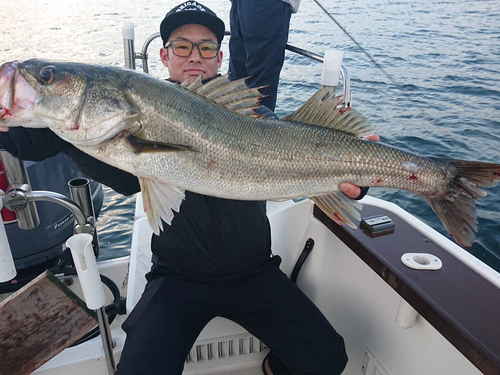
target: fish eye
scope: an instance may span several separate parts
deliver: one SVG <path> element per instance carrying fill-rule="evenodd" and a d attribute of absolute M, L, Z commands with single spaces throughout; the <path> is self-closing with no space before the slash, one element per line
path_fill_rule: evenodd
<path fill-rule="evenodd" d="M 53 67 L 45 67 L 41 69 L 39 74 L 41 82 L 48 85 L 49 84 L 53 82 L 55 78 L 55 71 Z"/>

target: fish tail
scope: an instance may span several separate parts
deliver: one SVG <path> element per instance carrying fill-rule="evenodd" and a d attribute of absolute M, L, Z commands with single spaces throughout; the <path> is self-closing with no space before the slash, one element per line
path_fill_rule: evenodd
<path fill-rule="evenodd" d="M 464 247 L 470 248 L 474 241 L 478 226 L 476 210 L 476 200 L 484 197 L 488 194 L 477 186 L 490 188 L 500 183 L 500 165 L 491 163 L 475 162 L 447 159 L 436 159 L 440 164 L 444 163 L 448 170 L 454 171 L 454 176 L 449 183 L 445 192 L 442 196 L 428 196 L 424 197 L 428 202 L 455 241 Z"/>

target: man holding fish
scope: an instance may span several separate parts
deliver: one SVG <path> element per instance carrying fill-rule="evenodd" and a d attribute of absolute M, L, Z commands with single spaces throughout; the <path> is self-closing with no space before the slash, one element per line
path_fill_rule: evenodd
<path fill-rule="evenodd" d="M 143 296 L 123 325 L 127 338 L 118 367 L 118 375 L 147 374 L 181 374 L 187 355 L 203 327 L 214 317 L 221 316 L 237 322 L 265 343 L 272 350 L 263 364 L 264 374 L 340 374 L 346 365 L 347 359 L 343 340 L 316 307 L 279 268 L 281 258 L 271 254 L 270 231 L 265 201 L 244 201 L 223 199 L 186 191 L 182 206 L 172 222 L 152 238 L 153 264 Z M 197 2 L 186 2 L 169 11 L 161 25 L 161 34 L 164 46 L 160 51 L 162 62 L 168 68 L 171 81 L 192 83 L 199 77 L 206 83 L 218 75 L 223 55 L 220 46 L 225 30 L 224 23 L 208 8 Z M 138 192 L 140 188 L 137 177 L 92 158 L 46 129 L 12 128 L 1 127 L 0 145 L 17 157 L 29 160 L 41 160 L 61 152 L 68 154 L 87 175 L 126 195 Z M 354 184 L 344 183 L 340 187 L 353 198 L 358 198 L 361 192 Z"/>
<path fill-rule="evenodd" d="M 229 81 L 227 76 L 216 76 L 222 57 L 220 47 L 225 25 L 215 14 L 198 2 L 188 1 L 170 11 L 161 24 L 162 60 L 179 86 L 131 70 L 73 63 L 56 63 L 38 60 L 6 63 L 0 67 L 0 126 L 49 127 L 61 140 L 48 130 L 13 129 L 1 135 L 0 144 L 13 154 L 24 159 L 39 160 L 62 151 L 70 155 L 86 174 L 122 193 L 131 194 L 141 190 L 149 222 L 155 234 L 152 239 L 153 265 L 144 294 L 123 326 L 127 339 L 118 368 L 118 374 L 181 374 L 187 354 L 204 326 L 216 315 L 236 321 L 272 349 L 262 368 L 266 374 L 341 374 L 347 361 L 343 340 L 309 299 L 279 270 L 280 258 L 272 255 L 265 200 L 309 197 L 334 221 L 355 227 L 349 216 L 359 220 L 359 204 L 341 192 L 345 190 L 352 198 L 360 194 L 357 186 L 387 187 L 407 190 L 422 197 L 434 210 L 456 242 L 465 247 L 471 246 L 477 230 L 476 200 L 487 195 L 480 187 L 495 187 L 500 179 L 500 164 L 425 157 L 359 138 L 374 133 L 365 118 L 355 109 L 343 107 L 342 99 L 331 95 L 328 88 L 320 90 L 296 111 L 280 120 L 264 118 L 259 107 L 260 94 L 257 89 L 248 89 L 243 80 Z"/>

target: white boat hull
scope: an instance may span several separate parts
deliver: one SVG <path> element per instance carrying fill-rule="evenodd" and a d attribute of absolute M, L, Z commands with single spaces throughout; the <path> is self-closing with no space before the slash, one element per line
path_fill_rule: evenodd
<path fill-rule="evenodd" d="M 304 265 L 297 280 L 298 285 L 320 309 L 345 340 L 349 359 L 344 375 L 376 374 L 405 375 L 437 374 L 470 375 L 482 374 L 478 369 L 421 315 L 417 315 L 412 328 L 403 328 L 397 324 L 396 319 L 402 298 L 396 291 L 321 222 L 313 216 L 313 204 L 308 200 L 297 202 L 268 203 L 268 214 L 272 228 L 272 243 L 273 253 L 282 257 L 282 269 L 289 276 L 307 238 L 313 238 L 315 242 L 314 248 Z M 237 374 L 242 375 L 261 374 L 261 362 L 267 351 L 266 346 L 235 323 L 217 317 L 203 330 L 191 352 L 183 374 Z M 145 218 L 140 215 L 136 218 L 129 274 L 127 274 L 128 262 L 126 258 L 100 263 L 101 272 L 115 280 L 123 295 L 127 295 L 127 311 L 131 309 L 139 299 L 146 282 L 144 275 L 149 269 L 151 252 L 149 247 L 151 232 Z M 36 371 L 36 375 L 106 375 L 107 370 L 100 337 L 74 348 L 67 349 Z M 440 241 L 459 259 L 466 262 L 498 287 L 500 283 L 500 275 L 433 230 L 398 207 L 384 201 L 369 197 L 362 200 L 365 205 L 382 206 L 400 216 L 410 225 L 425 232 L 432 240 Z M 120 315 L 112 325 L 112 336 L 116 343 L 114 354 L 118 363 L 125 336 L 120 326 L 125 317 Z M 408 244 L 401 244 L 404 253 Z M 402 303 L 411 312 L 412 308 Z"/>

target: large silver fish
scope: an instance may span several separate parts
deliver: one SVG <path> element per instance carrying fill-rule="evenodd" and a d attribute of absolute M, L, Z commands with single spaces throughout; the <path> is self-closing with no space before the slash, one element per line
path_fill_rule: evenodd
<path fill-rule="evenodd" d="M 94 157 L 139 177 L 149 221 L 156 234 L 162 226 L 160 217 L 169 224 L 174 216 L 172 210 L 179 211 L 186 190 L 222 198 L 246 200 L 268 200 L 309 197 L 336 222 L 355 226 L 346 214 L 358 219 L 360 205 L 340 192 L 338 186 L 342 181 L 364 186 L 388 187 L 407 190 L 424 198 L 432 207 L 454 239 L 463 246 L 470 247 L 477 227 L 475 200 L 487 194 L 476 186 L 491 187 L 500 181 L 500 166 L 496 164 L 424 157 L 358 138 L 373 132 L 362 115 L 353 109 L 343 110 L 342 99 L 328 94 L 328 89 L 322 89 L 297 111 L 281 120 L 255 118 L 254 111 L 260 95 L 256 89 L 248 89 L 242 81 L 229 82 L 225 76 L 202 85 L 198 80 L 186 89 L 138 72 L 111 67 L 29 60 L 21 63 L 6 63 L 0 67 L 0 126 L 48 127 L 62 138 Z"/>

